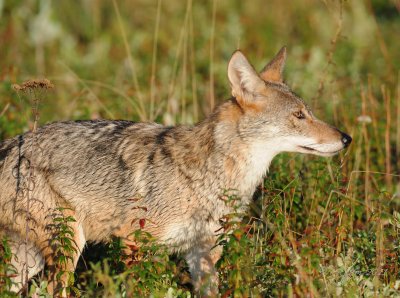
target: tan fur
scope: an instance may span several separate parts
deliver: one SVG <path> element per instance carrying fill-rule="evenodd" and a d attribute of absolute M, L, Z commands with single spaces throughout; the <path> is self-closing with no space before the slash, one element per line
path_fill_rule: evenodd
<path fill-rule="evenodd" d="M 264 67 L 265 68 L 261 71 L 260 76 L 264 81 L 269 81 L 273 82 L 282 83 L 283 81 L 282 73 L 284 66 L 286 58 L 286 47 L 283 47 L 272 61 Z"/>
<path fill-rule="evenodd" d="M 27 197 L 29 193 L 30 200 L 28 246 L 37 252 L 30 260 L 36 260 L 38 265 L 33 267 L 30 277 L 42 269 L 45 261 L 51 272 L 49 277 L 53 288 L 60 288 L 66 281 L 57 284 L 53 280 L 59 269 L 54 264 L 54 255 L 56 248 L 48 244 L 55 233 L 49 227 L 53 221 L 50 215 L 59 207 L 67 207 L 69 213 L 78 221 L 72 224 L 74 239 L 78 250 L 67 270 L 73 270 L 86 241 L 106 241 L 113 235 L 132 243 L 131 233 L 140 227 L 140 219 L 146 219 L 145 230 L 149 232 L 160 242 L 168 246 L 170 251 L 184 254 L 189 265 L 196 291 L 206 295 L 216 294 L 218 277 L 214 265 L 221 253 L 221 247 L 214 248 L 220 226 L 220 218 L 234 210 L 221 197 L 225 190 L 233 190 L 241 199 L 240 203 L 243 207 L 248 205 L 257 186 L 263 179 L 273 158 L 281 152 L 300 152 L 328 156 L 335 154 L 351 143 L 350 137 L 314 117 L 307 105 L 284 84 L 281 77 L 286 51 L 282 50 L 258 75 L 241 52 L 234 52 L 228 66 L 228 75 L 234 97 L 226 101 L 216 108 L 210 116 L 194 126 L 165 127 L 158 124 L 103 120 L 53 123 L 38 129 L 35 134 L 27 133 L 0 144 L 0 226 L 16 242 L 25 239 Z M 13 244 L 13 250 L 17 255 L 14 264 L 21 268 L 25 255 Z M 27 190 L 27 176 L 33 165 L 35 186 Z M 22 281 L 21 273 L 14 281 Z"/>

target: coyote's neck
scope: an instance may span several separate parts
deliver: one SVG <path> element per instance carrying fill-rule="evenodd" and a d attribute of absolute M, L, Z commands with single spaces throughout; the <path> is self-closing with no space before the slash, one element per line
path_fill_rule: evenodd
<path fill-rule="evenodd" d="M 206 159 L 207 161 L 206 167 L 213 170 L 208 171 L 207 175 L 213 176 L 214 184 L 225 190 L 237 190 L 242 199 L 246 201 L 250 200 L 256 188 L 261 182 L 268 169 L 271 162 L 278 152 L 275 145 L 267 140 L 250 141 L 242 137 L 238 123 L 241 111 L 239 107 L 232 102 L 228 102 L 220 106 L 211 116 L 201 123 L 194 127 L 194 131 L 198 136 L 198 141 L 203 142 L 208 138 L 207 144 L 212 144 L 209 149 L 209 153 Z"/>
<path fill-rule="evenodd" d="M 263 180 L 268 170 L 272 160 L 277 154 L 276 150 L 273 149 L 273 144 L 268 144 L 265 143 L 261 144 L 253 144 L 249 147 L 248 151 L 242 154 L 247 154 L 246 163 L 241 165 L 240 160 L 237 160 L 236 170 L 240 179 L 237 180 L 237 187 L 244 197 L 250 199 L 254 192 L 256 188 Z"/>

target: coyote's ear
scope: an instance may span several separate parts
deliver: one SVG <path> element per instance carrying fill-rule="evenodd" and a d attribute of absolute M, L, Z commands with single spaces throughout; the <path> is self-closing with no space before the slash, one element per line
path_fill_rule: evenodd
<path fill-rule="evenodd" d="M 248 101 L 252 99 L 254 93 L 259 93 L 264 87 L 265 89 L 265 84 L 243 54 L 238 49 L 232 56 L 229 62 L 228 69 L 228 76 L 231 86 L 232 90 L 232 94 L 237 100 L 242 101 Z"/>
<path fill-rule="evenodd" d="M 283 82 L 282 74 L 286 59 L 286 47 L 282 47 L 280 51 L 277 54 L 263 69 L 260 74 L 260 77 L 265 81 L 279 82 Z"/>

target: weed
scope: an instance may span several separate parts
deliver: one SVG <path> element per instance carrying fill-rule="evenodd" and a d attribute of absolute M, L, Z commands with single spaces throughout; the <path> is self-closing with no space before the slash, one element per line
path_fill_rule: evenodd
<path fill-rule="evenodd" d="M 11 249 L 9 245 L 9 242 L 6 236 L 0 238 L 1 242 L 0 243 L 0 292 L 3 296 L 8 297 L 17 297 L 16 293 L 11 292 L 11 287 L 13 282 L 12 277 L 16 276 L 17 272 L 14 266 L 12 266 L 11 261 L 12 257 L 13 257 Z M 2 236 L 1 234 L 0 232 L 0 236 Z"/>
<path fill-rule="evenodd" d="M 53 249 L 53 259 L 57 272 L 58 272 L 55 277 L 57 281 L 61 284 L 59 291 L 60 295 L 64 293 L 70 296 L 73 292 L 75 296 L 80 296 L 80 293 L 78 289 L 75 285 L 75 276 L 73 271 L 67 270 L 68 266 L 68 263 L 73 263 L 74 261 L 73 255 L 77 253 L 77 245 L 74 241 L 74 231 L 70 224 L 76 222 L 75 218 L 67 214 L 69 209 L 68 208 L 58 207 L 50 214 L 52 222 L 47 228 L 53 236 L 49 244 Z"/>
<path fill-rule="evenodd" d="M 190 292 L 178 286 L 178 272 L 175 263 L 170 259 L 168 251 L 166 247 L 156 243 L 150 234 L 140 229 L 133 232 L 131 236 L 134 242 L 126 247 L 121 245 L 120 239 L 113 239 L 111 243 L 111 254 L 117 259 L 108 258 L 98 263 L 92 263 L 90 271 L 85 274 L 82 284 L 87 295 L 92 296 L 115 297 L 190 297 Z M 115 254 L 116 250 L 120 253 Z"/>

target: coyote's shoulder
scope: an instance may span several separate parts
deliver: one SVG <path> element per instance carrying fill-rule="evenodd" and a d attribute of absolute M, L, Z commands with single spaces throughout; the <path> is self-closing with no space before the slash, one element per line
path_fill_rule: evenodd
<path fill-rule="evenodd" d="M 239 198 L 242 205 L 248 205 L 257 185 L 262 181 L 274 156 L 281 152 L 298 152 L 329 156 L 337 153 L 351 142 L 351 137 L 314 117 L 309 107 L 284 84 L 281 76 L 286 54 L 284 48 L 260 73 L 256 72 L 241 52 L 235 52 L 227 68 L 233 97 L 217 107 L 212 114 L 194 126 L 174 126 L 168 127 L 157 124 L 102 120 L 53 123 L 40 128 L 34 133 L 27 133 L 2 143 L 0 147 L 0 225 L 16 243 L 24 237 L 27 205 L 27 195 L 32 199 L 29 206 L 31 229 L 36 232 L 29 235 L 28 246 L 36 252 L 28 262 L 36 269 L 31 271 L 30 277 L 43 267 L 44 262 L 51 264 L 55 248 L 48 244 L 53 235 L 48 228 L 51 223 L 51 211 L 64 206 L 77 221 L 73 224 L 74 238 L 78 251 L 69 269 L 73 270 L 86 241 L 102 241 L 113 235 L 121 237 L 126 241 L 134 241 L 129 237 L 135 229 L 144 228 L 173 251 L 184 252 L 197 290 L 201 285 L 206 284 L 205 292 L 209 294 L 214 291 L 217 278 L 213 265 L 218 260 L 221 250 L 215 243 L 222 216 L 233 211 L 225 196 L 227 190 Z M 22 273 L 24 263 L 15 259 L 15 264 Z M 22 259 L 17 246 L 13 246 L 13 251 Z M 146 225 L 140 224 L 140 219 L 146 219 Z M 35 184 L 29 184 L 29 179 L 33 179 Z"/>

